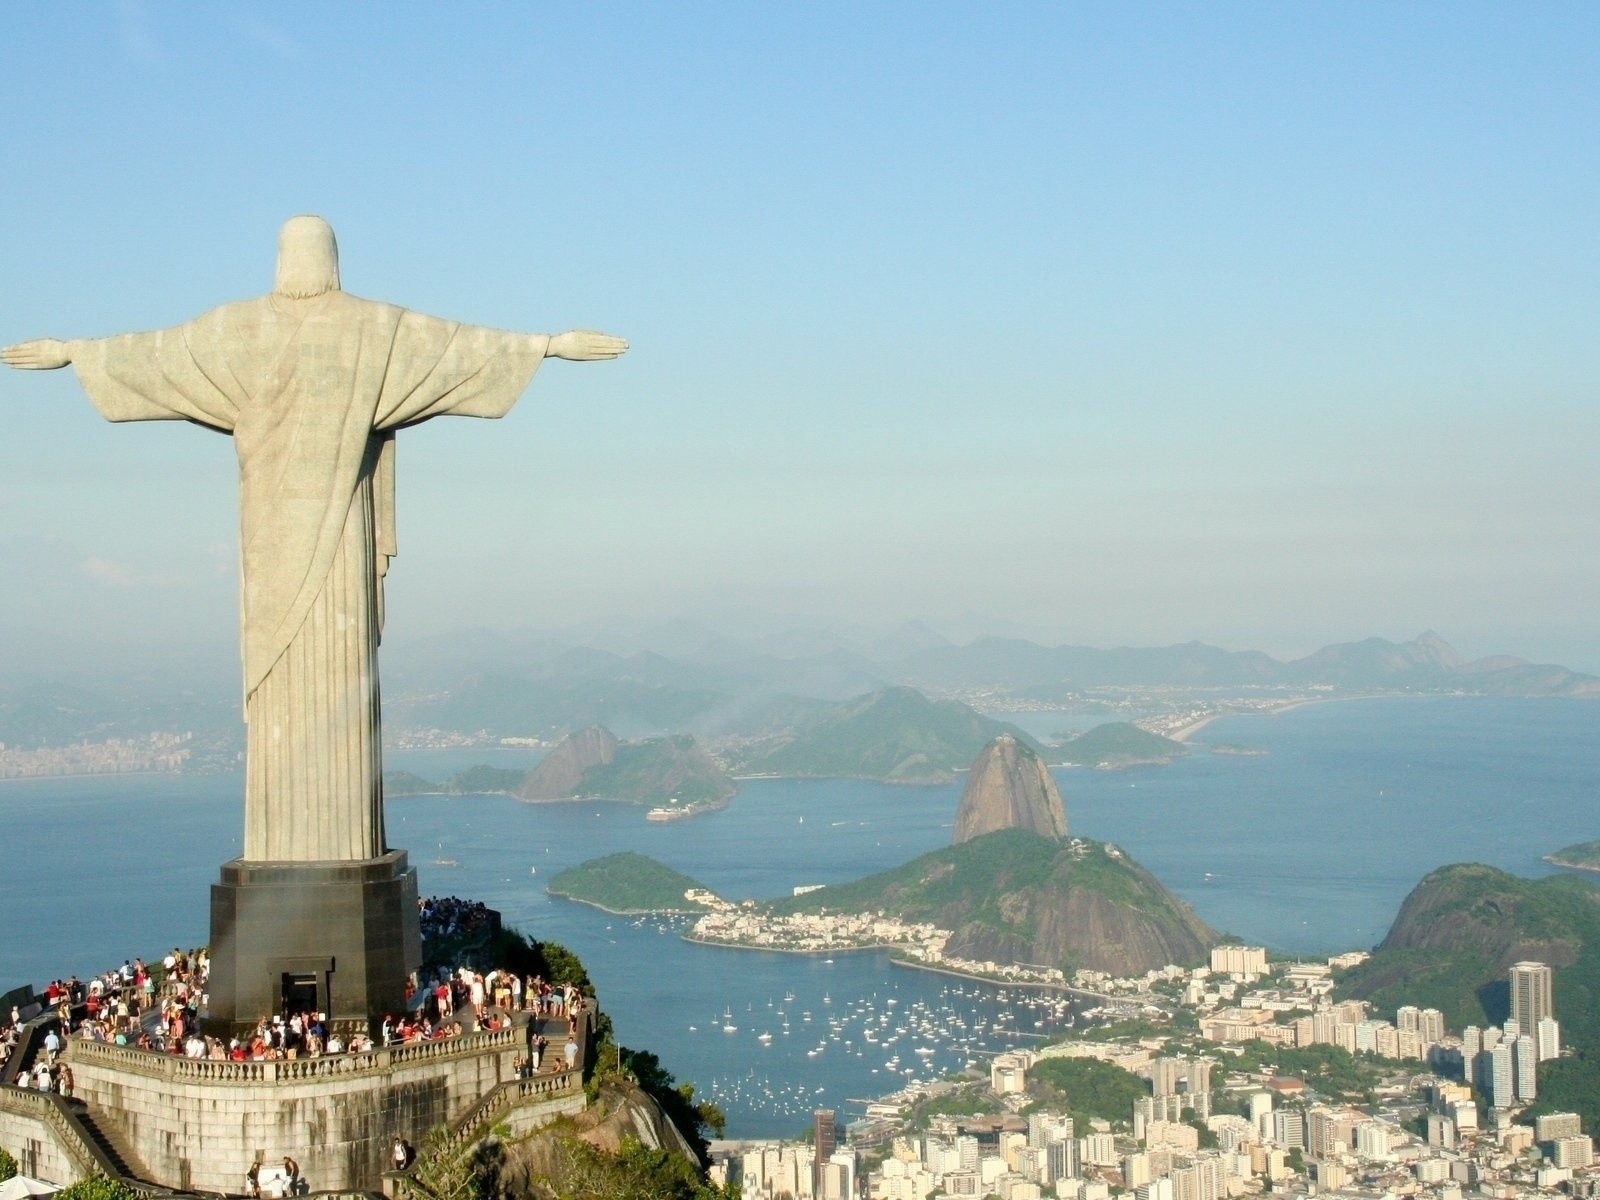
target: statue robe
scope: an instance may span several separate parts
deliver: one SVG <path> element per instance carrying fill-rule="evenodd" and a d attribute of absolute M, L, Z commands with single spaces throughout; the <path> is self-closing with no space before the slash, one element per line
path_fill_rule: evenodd
<path fill-rule="evenodd" d="M 395 551 L 393 504 L 393 432 L 440 414 L 501 418 L 529 384 L 548 346 L 548 337 L 471 327 L 334 291 L 302 301 L 275 295 L 223 306 L 174 329 L 71 343 L 73 366 L 92 403 L 111 421 L 184 419 L 233 436 L 240 467 L 242 646 L 247 747 L 244 859 L 251 861 L 360 860 L 384 854 L 377 648 L 382 622 L 382 578 Z"/>

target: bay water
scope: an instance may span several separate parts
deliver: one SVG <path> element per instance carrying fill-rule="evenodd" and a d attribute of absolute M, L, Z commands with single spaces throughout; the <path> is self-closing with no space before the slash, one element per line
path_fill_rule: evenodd
<path fill-rule="evenodd" d="M 851 780 L 746 780 L 727 810 L 680 822 L 648 823 L 637 806 L 601 803 L 530 805 L 495 796 L 394 798 L 387 806 L 389 837 L 418 866 L 422 893 L 481 898 L 522 931 L 571 946 L 583 959 L 624 1044 L 654 1050 L 668 1069 L 726 1107 L 730 1136 L 795 1136 L 815 1106 L 838 1107 L 1060 1029 L 1066 1013 L 1028 994 L 891 966 L 881 953 L 798 956 L 700 946 L 680 941 L 676 922 L 623 918 L 546 896 L 543 883 L 558 870 L 625 848 L 656 857 L 730 898 L 770 897 L 887 868 L 948 843 L 960 786 L 902 787 Z M 1432 867 L 1475 860 L 1528 876 L 1552 871 L 1539 856 L 1574 842 L 1600 838 L 1600 703 L 1443 697 L 1319 703 L 1272 716 L 1226 717 L 1198 732 L 1191 753 L 1169 765 L 1114 772 L 1057 769 L 1071 832 L 1120 844 L 1217 928 L 1283 953 L 1305 955 L 1372 946 L 1382 938 L 1406 893 Z M 240 848 L 241 784 L 237 776 L 118 776 L 0 783 L 0 990 L 204 942 L 210 883 Z M 535 752 L 470 749 L 389 754 L 388 766 L 439 779 L 472 764 L 533 765 Z M 1260 756 L 1210 755 L 1205 746 L 1229 742 L 1266 752 Z"/>

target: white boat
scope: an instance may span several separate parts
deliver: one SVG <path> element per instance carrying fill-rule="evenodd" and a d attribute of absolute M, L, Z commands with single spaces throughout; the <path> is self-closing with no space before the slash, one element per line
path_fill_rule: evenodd
<path fill-rule="evenodd" d="M 773 1035 L 769 1032 L 765 1031 L 758 1035 L 757 1040 L 764 1044 L 770 1044 L 773 1039 Z"/>

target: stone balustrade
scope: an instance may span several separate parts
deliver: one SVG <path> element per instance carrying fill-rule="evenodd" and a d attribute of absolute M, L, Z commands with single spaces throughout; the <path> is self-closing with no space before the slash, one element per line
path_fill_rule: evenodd
<path fill-rule="evenodd" d="M 398 1067 L 459 1057 L 472 1057 L 488 1051 L 512 1049 L 521 1044 L 522 1031 L 510 1027 L 501 1030 L 470 1033 L 448 1038 L 384 1047 L 361 1053 L 327 1054 L 308 1058 L 238 1061 L 215 1059 L 196 1059 L 129 1046 L 78 1038 L 70 1040 L 68 1058 L 75 1063 L 101 1063 L 151 1078 L 219 1084 L 235 1083 L 253 1086 L 283 1082 L 307 1082 L 386 1073 Z"/>

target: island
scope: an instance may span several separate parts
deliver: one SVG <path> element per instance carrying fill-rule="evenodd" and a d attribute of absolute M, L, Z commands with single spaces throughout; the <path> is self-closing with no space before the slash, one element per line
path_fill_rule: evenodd
<path fill-rule="evenodd" d="M 566 736 L 538 765 L 528 772 L 477 765 L 436 784 L 409 772 L 385 772 L 384 791 L 387 796 L 444 795 L 506 795 L 530 802 L 612 800 L 651 805 L 648 820 L 677 819 L 724 808 L 738 789 L 728 774 L 689 734 L 622 742 L 604 728 L 594 727 Z"/>
<path fill-rule="evenodd" d="M 1064 744 L 1054 752 L 1053 761 L 1066 765 L 1084 766 L 1104 770 L 1120 769 L 1133 766 L 1165 764 L 1187 753 L 1187 748 L 1179 741 L 1146 731 L 1128 722 L 1113 722 L 1096 726 Z"/>
<path fill-rule="evenodd" d="M 592 906 L 617 915 L 691 914 L 707 912 L 717 899 L 704 885 L 652 858 L 633 852 L 620 852 L 591 860 L 560 872 L 552 878 L 546 888 L 548 894 Z"/>

